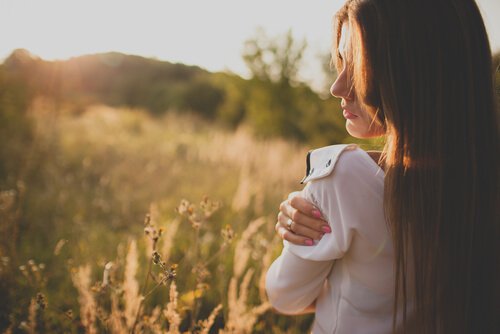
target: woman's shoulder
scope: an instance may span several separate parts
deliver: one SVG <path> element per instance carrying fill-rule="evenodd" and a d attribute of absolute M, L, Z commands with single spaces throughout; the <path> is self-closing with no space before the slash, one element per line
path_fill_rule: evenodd
<path fill-rule="evenodd" d="M 306 161 L 307 166 L 306 175 L 301 183 L 306 183 L 327 178 L 333 178 L 346 181 L 365 179 L 379 179 L 383 180 L 384 176 L 384 172 L 370 155 L 355 144 L 344 144 L 340 145 L 332 145 L 313 150 L 308 153 Z"/>
<path fill-rule="evenodd" d="M 311 151 L 309 155 L 309 173 L 303 181 L 307 183 L 302 193 L 303 197 L 314 204 L 321 212 L 330 225 L 333 233 L 324 235 L 322 239 L 316 243 L 316 247 L 309 248 L 305 246 L 290 246 L 291 251 L 302 258 L 316 260 L 340 259 L 348 250 L 355 235 L 378 235 L 376 230 L 385 231 L 379 228 L 385 226 L 383 211 L 383 195 L 384 183 L 383 172 L 373 159 L 363 150 L 356 145 L 335 145 Z"/>

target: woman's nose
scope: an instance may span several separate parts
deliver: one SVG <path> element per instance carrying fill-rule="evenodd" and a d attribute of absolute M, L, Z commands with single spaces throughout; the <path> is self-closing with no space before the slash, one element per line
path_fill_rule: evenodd
<path fill-rule="evenodd" d="M 332 85 L 330 89 L 330 93 L 334 96 L 339 98 L 343 98 L 347 100 L 352 98 L 353 95 L 351 82 L 348 78 L 347 71 L 344 69 L 339 75 L 335 81 Z"/>

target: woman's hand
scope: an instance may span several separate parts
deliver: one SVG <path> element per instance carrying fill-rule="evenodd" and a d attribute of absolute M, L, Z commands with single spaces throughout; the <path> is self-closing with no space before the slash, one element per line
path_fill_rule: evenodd
<path fill-rule="evenodd" d="M 294 244 L 301 245 L 313 245 L 313 240 L 320 240 L 325 233 L 331 233 L 331 228 L 324 219 L 319 209 L 302 197 L 300 196 L 300 192 L 291 192 L 287 199 L 280 204 L 280 211 L 278 215 L 278 221 L 276 224 L 275 229 L 282 239 L 286 240 Z"/>

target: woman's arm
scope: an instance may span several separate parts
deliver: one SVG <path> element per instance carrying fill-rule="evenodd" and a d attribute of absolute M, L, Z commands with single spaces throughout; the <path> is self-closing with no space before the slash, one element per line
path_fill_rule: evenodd
<path fill-rule="evenodd" d="M 351 236 L 349 230 L 339 224 L 338 228 L 338 235 L 329 234 L 314 243 L 313 247 L 307 247 L 290 243 L 285 241 L 282 253 L 272 264 L 267 274 L 266 281 L 266 287 L 269 299 L 274 308 L 278 311 L 285 314 L 301 314 L 314 311 L 314 304 L 319 295 L 324 291 L 327 278 L 331 272 L 335 259 L 341 258 L 347 249 Z M 330 176 L 316 182 L 308 184 L 301 194 L 301 198 L 309 204 L 314 202 L 318 204 L 317 208 L 330 217 L 332 212 L 341 212 L 336 209 L 339 201 L 336 195 L 335 186 Z M 341 219 L 335 216 L 337 223 L 341 224 Z M 325 224 L 324 220 L 321 224 Z"/>
<path fill-rule="evenodd" d="M 266 276 L 266 288 L 269 300 L 273 306 L 278 312 L 286 314 L 301 314 L 310 312 L 314 312 L 314 303 L 322 290 L 326 278 L 330 272 L 333 265 L 333 261 L 316 261 L 306 260 L 296 255 L 289 251 L 288 247 L 285 247 L 280 257 L 275 260 L 269 269 Z"/>
<path fill-rule="evenodd" d="M 266 276 L 266 287 L 271 304 L 280 312 L 288 314 L 297 314 L 309 309 L 316 299 L 325 292 L 328 287 L 325 283 L 331 273 L 335 261 L 343 258 L 350 247 L 359 223 L 369 219 L 362 208 L 367 207 L 369 201 L 374 195 L 370 187 L 371 181 L 361 177 L 367 168 L 373 169 L 373 163 L 366 167 L 366 153 L 353 151 L 343 154 L 341 160 L 336 163 L 341 152 L 336 146 L 331 149 L 327 148 L 326 157 L 332 156 L 331 160 L 327 160 L 326 165 L 329 170 L 319 170 L 318 174 L 309 173 L 308 182 L 301 195 L 308 203 L 310 212 L 315 209 L 319 210 L 329 223 L 330 229 L 335 232 L 325 234 L 310 247 L 285 241 L 282 253 L 271 266 Z M 292 232 L 299 225 L 291 225 Z M 327 223 L 323 220 L 318 226 L 322 226 Z"/>

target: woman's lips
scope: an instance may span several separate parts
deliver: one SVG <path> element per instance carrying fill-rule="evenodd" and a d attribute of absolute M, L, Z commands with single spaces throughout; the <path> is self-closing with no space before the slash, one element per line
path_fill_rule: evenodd
<path fill-rule="evenodd" d="M 349 112 L 348 110 L 344 109 L 343 110 L 343 116 L 347 119 L 353 119 L 358 117 L 358 116 Z"/>

